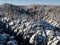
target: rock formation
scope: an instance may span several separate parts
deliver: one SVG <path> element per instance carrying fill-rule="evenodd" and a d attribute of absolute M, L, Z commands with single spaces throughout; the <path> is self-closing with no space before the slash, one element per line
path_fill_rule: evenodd
<path fill-rule="evenodd" d="M 47 5 L 36 5 L 22 6 L 17 6 L 10 4 L 2 4 L 4 5 L 0 5 L 0 45 L 60 45 L 60 19 L 59 21 L 60 17 L 60 6 L 56 5 L 57 6 Z"/>

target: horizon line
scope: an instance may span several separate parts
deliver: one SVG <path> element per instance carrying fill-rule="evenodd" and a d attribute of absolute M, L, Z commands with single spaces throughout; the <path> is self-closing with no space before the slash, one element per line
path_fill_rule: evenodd
<path fill-rule="evenodd" d="M 14 5 L 23 6 L 34 5 L 49 5 L 54 6 L 52 5 L 56 6 L 54 5 L 60 5 L 60 4 L 42 4 L 44 3 L 40 4 L 37 3 L 33 4 L 27 4 L 23 5 L 25 4 L 20 4 L 8 3 L 0 3 L 0 5 L 6 4 L 10 4 Z"/>

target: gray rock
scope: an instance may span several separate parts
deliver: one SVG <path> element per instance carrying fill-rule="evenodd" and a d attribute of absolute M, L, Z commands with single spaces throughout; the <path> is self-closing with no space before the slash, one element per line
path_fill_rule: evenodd
<path fill-rule="evenodd" d="M 0 34 L 0 44 L 5 44 L 7 41 L 9 37 L 9 35 L 7 34 Z"/>

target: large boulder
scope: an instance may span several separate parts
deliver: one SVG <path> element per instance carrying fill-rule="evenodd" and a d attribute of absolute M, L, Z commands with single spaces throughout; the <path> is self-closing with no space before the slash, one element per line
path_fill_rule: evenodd
<path fill-rule="evenodd" d="M 0 34 L 0 44 L 6 44 L 7 40 L 8 42 L 9 35 L 7 34 Z"/>

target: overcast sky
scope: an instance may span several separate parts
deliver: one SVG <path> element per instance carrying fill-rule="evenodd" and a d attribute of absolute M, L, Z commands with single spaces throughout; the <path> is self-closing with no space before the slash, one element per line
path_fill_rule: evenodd
<path fill-rule="evenodd" d="M 60 5 L 60 0 L 0 0 L 0 4 L 7 3 L 18 5 L 25 5 L 36 4 L 40 4 L 53 5 Z"/>

